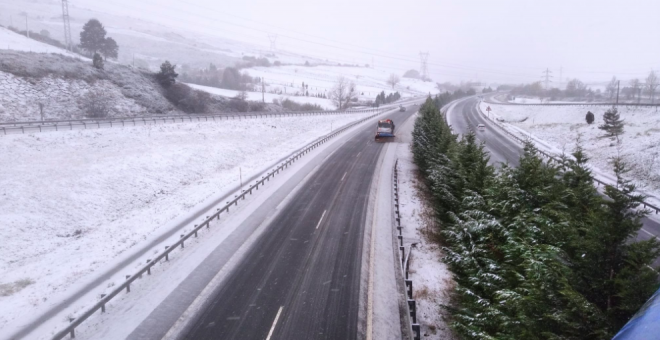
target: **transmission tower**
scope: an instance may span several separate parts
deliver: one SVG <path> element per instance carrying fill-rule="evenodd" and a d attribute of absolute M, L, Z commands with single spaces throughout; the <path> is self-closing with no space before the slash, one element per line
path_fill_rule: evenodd
<path fill-rule="evenodd" d="M 420 52 L 420 56 L 421 64 L 420 70 L 422 77 L 423 81 L 424 80 L 428 79 L 428 63 L 427 63 L 429 55 L 429 52 Z"/>
<path fill-rule="evenodd" d="M 550 79 L 552 78 L 552 74 L 551 76 L 552 71 L 550 71 L 547 67 L 546 70 L 541 73 L 545 74 L 542 76 L 542 79 L 544 79 L 545 85 L 545 89 L 548 90 L 549 88 Z"/>
<path fill-rule="evenodd" d="M 73 44 L 71 36 L 70 18 L 69 13 L 68 0 L 62 0 L 62 14 L 64 27 L 65 43 L 67 49 L 71 50 Z"/>
<path fill-rule="evenodd" d="M 271 52 L 275 52 L 277 48 L 276 47 L 276 43 L 278 36 L 277 34 L 269 34 L 268 37 L 270 42 L 270 46 Z"/>

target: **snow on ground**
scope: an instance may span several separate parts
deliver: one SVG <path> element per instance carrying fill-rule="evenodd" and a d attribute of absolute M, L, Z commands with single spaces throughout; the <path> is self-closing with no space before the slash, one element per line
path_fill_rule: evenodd
<path fill-rule="evenodd" d="M 399 172 L 399 190 L 402 233 L 404 237 L 404 245 L 408 250 L 410 244 L 416 244 L 411 249 L 410 277 L 413 281 L 413 292 L 417 305 L 417 320 L 421 327 L 422 339 L 445 340 L 454 339 L 448 324 L 443 317 L 444 312 L 439 305 L 450 303 L 450 293 L 454 285 L 451 272 L 442 259 L 444 255 L 436 241 L 431 239 L 433 234 L 428 230 L 433 226 L 432 215 L 432 208 L 427 204 L 420 188 L 422 184 L 418 180 L 417 168 L 414 164 L 410 147 L 410 129 L 414 121 L 412 118 L 402 129 L 405 133 L 404 142 L 397 146 L 397 152 Z"/>
<path fill-rule="evenodd" d="M 310 66 L 289 65 L 277 67 L 256 67 L 243 70 L 254 77 L 262 77 L 268 85 L 267 91 L 280 91 L 286 94 L 292 94 L 302 91 L 302 82 L 308 85 L 307 91 L 311 95 L 328 93 L 341 75 L 351 81 L 355 82 L 361 100 L 374 100 L 377 94 L 384 90 L 386 94 L 398 91 L 404 97 L 417 96 L 430 93 L 435 94 L 438 90 L 434 82 L 424 82 L 420 80 L 400 77 L 401 81 L 394 89 L 386 82 L 391 73 L 385 70 L 365 67 L 331 66 L 324 65 Z"/>
<path fill-rule="evenodd" d="M 281 102 L 285 98 L 301 104 L 307 103 L 312 104 L 316 104 L 327 110 L 332 110 L 336 108 L 329 99 L 311 97 L 288 95 L 283 95 L 271 93 L 264 93 L 263 95 L 266 103 L 272 103 L 276 100 Z M 231 98 L 234 97 L 240 93 L 240 91 L 230 90 L 192 84 L 187 84 L 193 88 L 204 91 L 209 93 Z M 247 100 L 258 101 L 262 100 L 262 92 L 246 92 L 248 96 Z"/>
<path fill-rule="evenodd" d="M 11 135 L 0 138 L 0 154 L 3 160 L 0 167 L 0 236 L 5 242 L 0 251 L 0 328 L 5 329 L 41 313 L 54 305 L 70 292 L 71 287 L 93 279 L 95 269 L 106 267 L 137 245 L 154 237 L 181 215 L 186 215 L 197 205 L 228 190 L 239 182 L 239 167 L 244 179 L 261 171 L 264 165 L 272 163 L 321 135 L 330 132 L 331 124 L 336 127 L 361 118 L 367 114 L 264 119 L 207 123 L 184 123 L 92 130 L 53 132 L 34 135 Z"/>
<path fill-rule="evenodd" d="M 639 189 L 660 199 L 660 113 L 657 108 L 645 107 L 619 106 L 619 112 L 625 121 L 624 133 L 620 138 L 621 142 L 618 146 L 614 138 L 602 138 L 604 132 L 597 127 L 603 123 L 603 113 L 609 108 L 605 106 L 518 106 L 490 104 L 481 102 L 482 113 L 488 105 L 492 109 L 491 114 L 505 120 L 513 131 L 522 136 L 533 135 L 541 143 L 545 143 L 559 152 L 564 149 L 569 154 L 576 144 L 577 136 L 581 135 L 582 145 L 590 158 L 590 162 L 597 173 L 613 176 L 609 159 L 620 154 L 632 168 L 628 176 L 638 184 Z M 594 113 L 596 119 L 592 125 L 587 124 L 585 118 L 587 111 Z"/>
<path fill-rule="evenodd" d="M 70 53 L 57 47 L 42 43 L 38 41 L 25 37 L 3 27 L 0 27 L 0 49 L 16 50 L 29 52 L 42 53 L 56 53 L 74 57 L 83 58 L 75 54 Z"/>

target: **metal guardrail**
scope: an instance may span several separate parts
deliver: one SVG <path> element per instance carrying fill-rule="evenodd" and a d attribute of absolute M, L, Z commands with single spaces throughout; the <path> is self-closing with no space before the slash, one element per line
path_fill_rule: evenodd
<path fill-rule="evenodd" d="M 154 116 L 109 118 L 95 119 L 59 120 L 29 121 L 5 122 L 0 122 L 0 128 L 5 136 L 10 131 L 19 131 L 24 134 L 27 130 L 43 132 L 45 130 L 51 131 L 68 130 L 81 126 L 85 129 L 89 127 L 101 128 L 101 126 L 108 126 L 110 127 L 131 125 L 135 126 L 139 123 L 143 125 L 151 123 L 155 124 L 159 122 L 165 123 L 190 122 L 199 122 L 218 121 L 234 119 L 267 118 L 298 116 L 335 115 L 372 112 L 376 112 L 377 108 L 368 108 L 370 109 L 338 111 L 310 111 L 302 112 L 298 111 L 284 112 L 264 112 L 230 113 L 199 115 L 188 115 Z"/>
<path fill-rule="evenodd" d="M 480 114 L 482 115 L 505 133 L 520 143 L 524 145 L 524 141 L 519 137 L 512 133 L 508 130 L 502 126 L 495 120 L 484 114 L 479 105 L 477 105 Z M 549 153 L 539 149 L 538 152 L 550 160 L 558 164 L 561 162 L 553 155 Z M 645 209 L 650 208 L 655 211 L 656 214 L 660 213 L 660 207 L 654 205 L 644 201 L 642 201 L 642 205 L 643 205 Z M 594 177 L 593 176 L 593 180 L 597 183 L 597 186 L 602 185 L 611 185 L 607 183 Z M 626 195 L 629 197 L 631 195 Z"/>
<path fill-rule="evenodd" d="M 520 103 L 502 102 L 498 102 L 487 100 L 484 101 L 490 104 L 500 105 L 523 106 L 610 106 L 622 106 L 645 107 L 659 107 L 660 104 L 636 103 L 622 103 L 594 102 L 588 103 L 590 102 L 562 103 Z"/>
<path fill-rule="evenodd" d="M 145 265 L 135 273 L 131 275 L 126 275 L 126 281 L 120 285 L 107 295 L 102 295 L 101 300 L 86 311 L 79 317 L 70 319 L 70 325 L 57 333 L 52 338 L 52 340 L 59 340 L 63 339 L 68 335 L 75 339 L 75 329 L 100 309 L 103 314 L 106 310 L 106 305 L 116 296 L 124 290 L 129 294 L 131 284 L 144 275 L 151 275 L 151 268 L 161 261 L 169 261 L 169 254 L 179 247 L 184 250 L 185 242 L 192 237 L 197 238 L 200 231 L 205 228 L 210 230 L 210 223 L 214 220 L 219 219 L 220 215 L 225 212 L 229 212 L 230 206 L 237 206 L 240 200 L 244 200 L 247 195 L 252 194 L 253 190 L 258 191 L 260 185 L 262 186 L 273 177 L 278 174 L 306 154 L 328 141 L 332 138 L 352 127 L 370 119 L 389 110 L 381 109 L 374 109 L 374 114 L 354 122 L 350 123 L 327 135 L 322 137 L 307 145 L 307 147 L 295 152 L 284 162 L 269 172 L 254 184 L 245 189 L 231 201 L 226 202 L 226 205 L 221 208 L 217 208 L 216 212 L 206 218 L 201 224 L 195 225 L 194 229 L 186 234 L 181 234 L 179 240 L 170 246 L 165 246 L 165 251 L 159 255 L 152 259 L 147 259 Z"/>
<path fill-rule="evenodd" d="M 412 249 L 411 247 L 407 255 L 403 243 L 401 220 L 399 205 L 398 174 L 398 159 L 396 159 L 394 167 L 394 179 L 393 183 L 394 187 L 394 193 L 396 221 L 396 227 L 398 231 L 399 249 L 401 256 L 401 270 L 404 278 L 408 315 L 408 319 L 410 323 L 414 338 L 412 339 L 417 340 L 421 340 L 421 330 L 420 326 L 417 322 L 417 310 L 416 302 L 413 297 L 413 281 L 409 277 L 410 256 Z"/>

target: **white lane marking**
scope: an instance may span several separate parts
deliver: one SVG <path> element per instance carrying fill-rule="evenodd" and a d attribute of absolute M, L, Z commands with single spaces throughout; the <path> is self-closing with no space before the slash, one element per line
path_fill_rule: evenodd
<path fill-rule="evenodd" d="M 649 235 L 653 237 L 656 237 L 657 239 L 657 236 L 653 234 L 642 228 L 641 230 Z"/>
<path fill-rule="evenodd" d="M 347 173 L 347 171 L 343 176 L 341 180 L 342 181 L 343 181 Z"/>
<path fill-rule="evenodd" d="M 283 308 L 283 306 L 282 305 L 279 309 L 272 326 L 270 330 L 266 339 L 266 340 L 270 340 L 271 337 L 273 333 L 279 318 Z"/>
<path fill-rule="evenodd" d="M 359 157 L 361 153 L 362 152 L 359 152 L 356 157 Z"/>
<path fill-rule="evenodd" d="M 316 229 L 318 229 L 320 225 L 323 220 L 325 213 L 326 215 L 327 210 L 324 210 L 324 211 L 316 227 Z"/>

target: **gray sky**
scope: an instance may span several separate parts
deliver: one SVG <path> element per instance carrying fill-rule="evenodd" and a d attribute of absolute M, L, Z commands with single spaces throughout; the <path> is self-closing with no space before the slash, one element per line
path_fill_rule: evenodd
<path fill-rule="evenodd" d="M 215 0 L 185 0 L 178 5 L 194 9 L 214 9 L 213 14 L 228 31 L 240 31 L 264 42 L 263 33 L 229 24 L 233 23 L 280 34 L 278 45 L 282 48 L 308 52 L 317 55 L 334 55 L 347 61 L 370 63 L 373 56 L 376 66 L 395 68 L 419 68 L 419 50 L 430 51 L 429 67 L 435 80 L 456 80 L 457 76 L 464 79 L 527 81 L 539 79 L 544 68 L 549 67 L 557 81 L 563 66 L 562 78 L 579 77 L 588 81 L 609 80 L 613 74 L 624 79 L 644 76 L 653 68 L 660 69 L 660 1 L 559 0 L 545 1 L 501 0 L 497 1 L 419 0 L 412 1 L 362 0 L 305 1 L 295 0 L 248 0 L 220 3 Z"/>
<path fill-rule="evenodd" d="M 475 80 L 509 82 L 529 82 L 541 79 L 542 71 L 547 67 L 552 71 L 555 83 L 560 79 L 560 66 L 562 79 L 577 77 L 588 82 L 608 81 L 613 75 L 625 80 L 636 77 L 644 78 L 652 68 L 660 71 L 660 0 L 545 0 L 541 1 L 523 0 L 415 0 L 409 1 L 375 0 L 123 0 L 70 0 L 71 5 L 96 9 L 156 22 L 169 26 L 230 38 L 268 48 L 267 33 L 279 34 L 278 48 L 339 61 L 363 64 L 375 61 L 375 66 L 399 73 L 411 68 L 419 69 L 419 51 L 430 51 L 429 70 L 434 81 Z M 60 0 L 38 0 L 55 3 Z"/>

